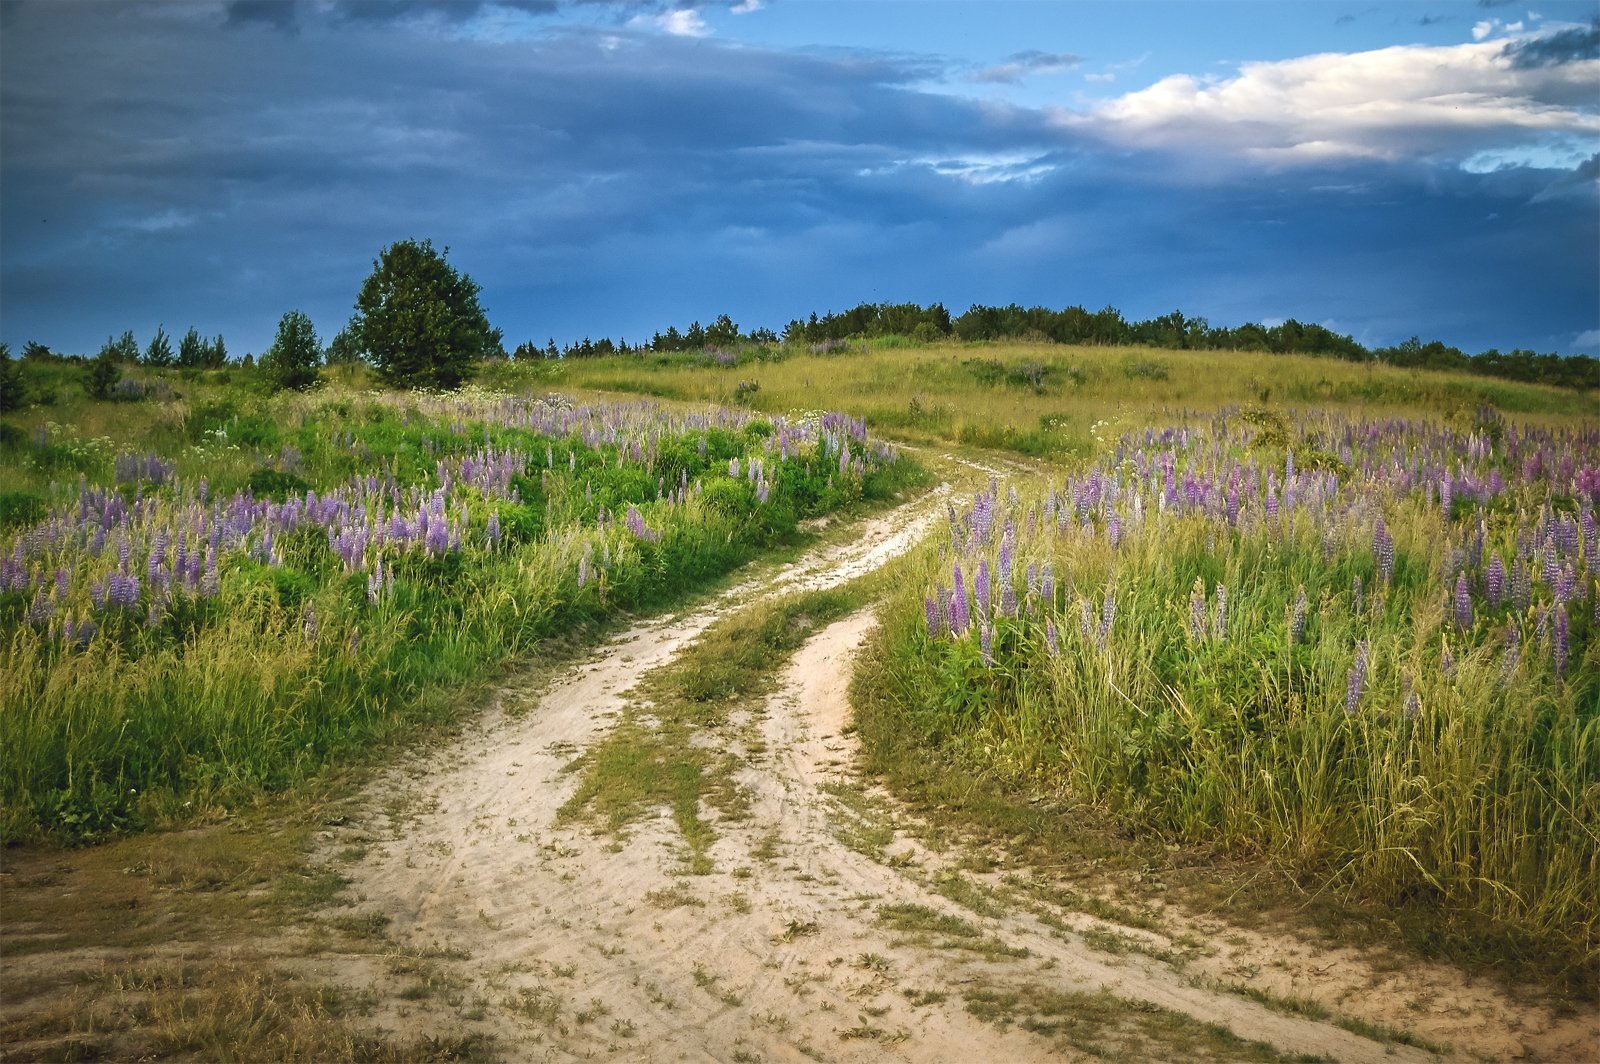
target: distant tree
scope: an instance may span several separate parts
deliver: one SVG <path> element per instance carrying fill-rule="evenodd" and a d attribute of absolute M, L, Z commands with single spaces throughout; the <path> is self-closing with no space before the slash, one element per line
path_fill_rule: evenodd
<path fill-rule="evenodd" d="M 295 310 L 286 313 L 280 320 L 277 333 L 273 343 L 261 360 L 268 379 L 275 388 L 303 390 L 318 381 L 317 367 L 321 361 L 322 347 L 310 319 L 302 312 Z"/>
<path fill-rule="evenodd" d="M 706 331 L 706 342 L 711 345 L 722 347 L 734 346 L 739 340 L 741 335 L 738 325 L 732 320 L 730 316 L 724 313 L 718 316 L 712 324 Z"/>
<path fill-rule="evenodd" d="M 42 360 L 52 358 L 52 351 L 45 345 L 36 341 L 30 341 L 23 347 L 22 358 L 29 360 Z"/>
<path fill-rule="evenodd" d="M 707 334 L 700 322 L 697 320 L 692 323 L 684 334 L 684 342 L 687 349 L 693 352 L 702 348 L 707 344 Z"/>
<path fill-rule="evenodd" d="M 20 366 L 11 356 L 8 345 L 0 341 L 0 414 L 21 408 L 24 396 L 24 388 Z"/>
<path fill-rule="evenodd" d="M 352 321 L 359 344 L 386 383 L 399 386 L 454 388 L 468 378 L 475 362 L 492 353 L 503 353 L 500 330 L 491 328 L 477 298 L 480 286 L 445 262 L 448 249 L 437 253 L 430 241 L 403 240 L 382 250 L 372 273 L 363 284 L 355 305 L 357 313 Z"/>
<path fill-rule="evenodd" d="M 145 351 L 144 361 L 148 365 L 154 367 L 164 367 L 172 365 L 174 358 L 174 354 L 170 340 L 164 331 L 164 327 L 158 326 L 158 330 L 151 340 Z"/>
<path fill-rule="evenodd" d="M 140 357 L 140 351 L 132 331 L 128 329 L 118 338 L 109 338 L 100 353 L 110 352 L 112 357 L 120 361 L 130 363 L 137 362 Z"/>
<path fill-rule="evenodd" d="M 85 383 L 85 389 L 92 398 L 99 400 L 109 399 L 122 374 L 121 361 L 115 343 L 108 343 L 88 365 Z"/>
<path fill-rule="evenodd" d="M 223 336 L 219 333 L 206 345 L 203 355 L 203 364 L 209 368 L 221 368 L 227 364 L 227 351 Z"/>
<path fill-rule="evenodd" d="M 328 365 L 347 365 L 362 362 L 362 353 L 353 322 L 339 332 L 329 344 L 326 353 L 326 361 Z"/>
<path fill-rule="evenodd" d="M 196 328 L 191 326 L 180 341 L 177 354 L 177 363 L 180 367 L 191 368 L 198 368 L 204 365 L 205 342 L 201 337 Z"/>

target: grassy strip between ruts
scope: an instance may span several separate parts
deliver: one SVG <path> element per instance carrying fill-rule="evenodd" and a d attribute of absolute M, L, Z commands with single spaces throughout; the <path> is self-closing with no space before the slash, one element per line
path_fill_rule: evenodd
<path fill-rule="evenodd" d="M 634 703 L 613 730 L 570 766 L 581 774 L 578 788 L 562 809 L 564 820 L 586 819 L 616 834 L 662 805 L 670 808 L 686 845 L 685 870 L 691 874 L 709 874 L 714 868 L 707 852 L 715 839 L 714 829 L 701 815 L 702 806 L 714 807 L 723 818 L 741 819 L 748 806 L 734 778 L 741 764 L 735 752 L 693 741 L 696 736 L 732 729 L 731 714 L 738 709 L 753 709 L 777 686 L 784 662 L 812 636 L 826 626 L 864 607 L 882 588 L 882 575 L 872 574 L 841 587 L 799 593 L 756 603 L 718 621 L 666 666 L 645 677 Z"/>

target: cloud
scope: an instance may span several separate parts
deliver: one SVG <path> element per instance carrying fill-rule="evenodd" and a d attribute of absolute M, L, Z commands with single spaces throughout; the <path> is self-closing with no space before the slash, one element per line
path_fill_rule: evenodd
<path fill-rule="evenodd" d="M 654 15 L 633 17 L 629 22 L 629 26 L 652 26 L 672 36 L 696 38 L 708 37 L 712 32 L 697 10 L 690 8 L 679 8 Z"/>
<path fill-rule="evenodd" d="M 1415 332 L 1471 347 L 1560 347 L 1595 324 L 1593 293 L 1600 285 L 1594 186 L 1516 164 L 1479 174 L 1419 162 L 1409 129 L 1381 135 L 1355 118 L 1393 99 L 1401 115 L 1434 92 L 1459 92 L 1424 64 L 1401 64 L 1419 84 L 1400 92 L 1394 70 L 1358 91 L 1329 85 L 1357 73 L 1324 56 L 1315 70 L 1245 69 L 1193 85 L 1199 100 L 1138 123 L 1090 110 L 1074 116 L 928 88 L 947 59 L 858 49 L 798 50 L 682 38 L 626 19 L 669 9 L 599 7 L 600 17 L 551 20 L 512 41 L 456 32 L 502 7 L 488 4 L 471 20 L 351 18 L 308 2 L 293 35 L 225 25 L 216 8 L 178 18 L 173 6 L 16 5 L 0 43 L 0 291 L 5 339 L 87 351 L 127 327 L 146 337 L 158 322 L 226 334 L 234 351 L 261 350 L 285 308 L 303 308 L 326 334 L 340 326 L 378 248 L 407 236 L 430 237 L 483 286 L 483 303 L 509 340 L 627 335 L 728 311 L 741 323 L 780 325 L 792 315 L 874 299 L 1116 305 L 1135 318 L 1181 308 L 1229 323 L 1271 314 L 1342 322 L 1369 342 L 1391 343 Z M 1581 62 L 1517 69 L 1500 41 L 1483 44 L 1506 98 L 1556 117 L 1586 106 Z M 1249 147 L 1356 139 L 1394 152 L 1267 168 L 1232 158 Z M 1493 127 L 1420 147 L 1452 160 L 1518 141 Z M 1293 103 L 1287 116 L 1236 91 L 1268 82 Z M 1234 169 L 1201 182 L 1186 175 L 1222 155 Z M 1196 121 L 1194 140 L 1173 130 Z"/>
<path fill-rule="evenodd" d="M 1059 73 L 1073 68 L 1082 63 L 1082 57 L 1069 53 L 1051 53 L 1035 50 L 1028 50 L 1012 54 L 1001 64 L 979 70 L 971 75 L 969 80 L 982 83 L 1015 83 L 1030 75 L 1044 73 Z"/>
<path fill-rule="evenodd" d="M 1577 352 L 1584 352 L 1593 353 L 1600 348 L 1600 327 L 1579 332 L 1572 340 L 1570 350 Z"/>
<path fill-rule="evenodd" d="M 733 5 L 730 9 L 731 13 L 737 15 L 752 13 L 761 10 L 765 5 L 763 0 L 739 0 L 739 2 Z"/>
<path fill-rule="evenodd" d="M 1288 166 L 1361 159 L 1458 164 L 1485 151 L 1571 154 L 1574 145 L 1591 143 L 1600 130 L 1593 89 L 1600 62 L 1584 60 L 1528 67 L 1512 62 L 1502 41 L 1442 47 L 1399 46 L 1357 53 L 1328 53 L 1281 61 L 1244 63 L 1234 77 L 1201 79 L 1177 74 L 1083 112 L 1060 111 L 1057 118 L 1065 128 L 1093 133 L 1119 143 L 1199 154 L 1216 167 L 1239 161 Z"/>
<path fill-rule="evenodd" d="M 1513 41 L 1505 47 L 1504 53 L 1516 67 L 1523 69 L 1556 64 L 1600 60 L 1600 19 L 1589 26 L 1568 27 L 1555 32 Z"/>

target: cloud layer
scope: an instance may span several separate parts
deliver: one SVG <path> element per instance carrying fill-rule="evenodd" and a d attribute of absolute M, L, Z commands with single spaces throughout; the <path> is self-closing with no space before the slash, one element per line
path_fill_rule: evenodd
<path fill-rule="evenodd" d="M 6 239 L 0 282 L 5 339 L 92 351 L 109 333 L 166 326 L 227 333 L 233 350 L 261 349 L 284 310 L 306 309 L 326 334 L 340 326 L 377 250 L 398 238 L 431 237 L 484 286 L 484 301 L 509 340 L 626 335 L 727 311 L 748 325 L 867 300 L 1115 304 L 1140 317 L 1178 307 L 1222 321 L 1297 316 L 1383 343 L 1418 332 L 1468 346 L 1567 348 L 1597 321 L 1594 77 L 1598 60 L 1556 35 L 1245 64 L 1225 79 L 1168 78 L 1095 107 L 1034 107 L 950 91 L 975 76 L 997 89 L 1037 73 L 1068 74 L 1078 57 L 1030 50 L 984 64 L 851 49 L 781 49 L 718 41 L 695 6 L 603 7 L 588 21 L 552 17 L 553 4 L 462 5 L 419 2 L 407 5 L 193 6 L 13 5 L 0 46 L 0 220 Z"/>

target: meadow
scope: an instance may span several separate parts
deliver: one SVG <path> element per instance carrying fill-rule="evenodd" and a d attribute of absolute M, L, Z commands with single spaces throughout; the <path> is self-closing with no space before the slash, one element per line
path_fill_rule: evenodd
<path fill-rule="evenodd" d="M 660 608 L 795 534 L 798 521 L 891 493 L 919 473 L 845 414 L 766 418 L 725 408 L 671 409 L 642 400 L 575 404 L 563 396 L 529 397 L 470 390 L 446 395 L 379 393 L 332 386 L 313 396 L 265 396 L 212 374 L 145 375 L 137 402 L 76 404 L 34 411 L 32 426 L 4 425 L 4 556 L 0 558 L 0 702 L 7 716 L 0 744 L 0 835 L 7 843 L 42 835 L 77 843 L 185 819 L 290 787 L 428 722 L 450 719 L 455 695 L 495 664 L 552 638 L 593 630 L 618 613 Z"/>
<path fill-rule="evenodd" d="M 262 397 L 244 371 L 137 372 L 121 402 L 64 398 L 7 421 L 0 465 L 0 661 L 6 718 L 0 800 L 3 837 L 93 841 L 281 791 L 459 710 L 453 699 L 492 669 L 558 637 L 585 639 L 619 613 L 663 608 L 794 535 L 799 521 L 890 496 L 927 475 L 882 440 L 953 452 L 997 474 L 951 504 L 945 525 L 886 582 L 882 627 L 858 672 L 858 722 L 873 758 L 945 764 L 1022 802 L 1071 797 L 1120 830 L 1268 868 L 1308 896 L 1395 915 L 1421 945 L 1506 959 L 1591 984 L 1600 958 L 1600 586 L 1596 567 L 1600 440 L 1594 392 L 1294 356 L 999 343 L 918 345 L 893 337 L 842 344 L 484 364 L 475 387 L 444 395 L 373 392 L 361 369 L 331 370 L 321 391 Z"/>

